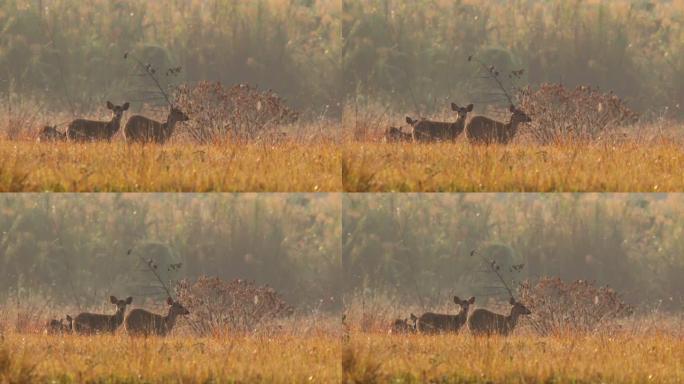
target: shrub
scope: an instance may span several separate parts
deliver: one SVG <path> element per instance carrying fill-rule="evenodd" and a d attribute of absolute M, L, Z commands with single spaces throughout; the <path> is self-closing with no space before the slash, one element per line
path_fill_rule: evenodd
<path fill-rule="evenodd" d="M 581 86 L 571 89 L 559 84 L 543 84 L 537 88 L 529 87 L 521 89 L 518 94 L 519 107 L 531 117 L 533 122 L 526 127 L 532 138 L 541 143 L 546 144 L 566 140 L 596 140 L 614 132 L 616 128 L 635 123 L 638 118 L 637 114 L 627 107 L 623 100 L 611 92 L 604 92 L 588 86 Z"/>
<path fill-rule="evenodd" d="M 526 281 L 521 284 L 518 291 L 521 301 L 531 310 L 532 314 L 529 318 L 529 322 L 537 333 L 541 335 L 547 335 L 566 331 L 584 333 L 591 332 L 614 325 L 616 320 L 626 317 L 632 313 L 632 308 L 623 302 L 620 296 L 611 288 L 598 286 L 585 280 L 579 280 L 568 283 L 557 277 L 545 277 L 534 284 Z"/>
<path fill-rule="evenodd" d="M 233 86 L 228 88 L 219 82 L 209 82 L 203 81 L 193 85 L 184 85 L 178 88 L 175 95 L 175 104 L 192 118 L 185 125 L 191 137 L 199 142 L 204 143 L 217 139 L 228 137 L 234 140 L 253 140 L 274 133 L 276 128 L 280 125 L 293 123 L 298 117 L 298 113 L 290 109 L 278 95 L 271 91 L 262 91 L 255 87 L 243 84 Z"/>
<path fill-rule="evenodd" d="M 268 325 L 274 320 L 288 316 L 294 311 L 273 288 L 266 286 L 261 286 L 253 282 L 238 279 L 231 281 L 224 281 L 217 277 L 200 277 L 195 281 L 183 280 L 178 283 L 175 289 L 179 300 L 190 312 L 188 322 L 193 330 L 200 335 L 214 334 L 226 330 L 238 332 L 253 332 Z"/>

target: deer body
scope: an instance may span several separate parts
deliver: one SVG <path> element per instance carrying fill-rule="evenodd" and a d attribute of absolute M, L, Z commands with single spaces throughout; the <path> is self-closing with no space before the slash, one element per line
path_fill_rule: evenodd
<path fill-rule="evenodd" d="M 466 128 L 466 134 L 470 143 L 475 144 L 508 144 L 514 138 L 517 133 L 519 125 L 523 123 L 531 122 L 531 119 L 523 112 L 512 106 L 509 109 L 512 114 L 510 121 L 508 123 L 504 123 L 482 116 L 476 116 L 471 119 Z"/>
<path fill-rule="evenodd" d="M 466 323 L 468 316 L 469 306 L 475 302 L 475 298 L 472 297 L 468 300 L 460 300 L 456 295 L 453 300 L 456 304 L 461 306 L 461 311 L 456 315 L 441 314 L 429 312 L 425 313 L 418 318 L 417 328 L 420 332 L 425 333 L 458 332 L 462 326 Z"/>
<path fill-rule="evenodd" d="M 440 141 L 453 141 L 464 131 L 467 115 L 473 108 L 472 103 L 466 107 L 460 107 L 453 102 L 451 105 L 452 110 L 457 112 L 458 116 L 455 122 L 439 122 L 428 120 L 415 120 L 409 117 L 405 118 L 407 122 L 414 127 L 414 139 L 421 142 Z"/>
<path fill-rule="evenodd" d="M 114 333 L 119 326 L 123 323 L 126 306 L 132 302 L 132 297 L 129 297 L 125 300 L 119 300 L 114 296 L 110 296 L 111 303 L 117 305 L 117 310 L 114 315 L 98 314 L 84 312 L 76 316 L 73 320 L 73 328 L 76 333 L 81 334 L 106 333 Z"/>
<path fill-rule="evenodd" d="M 476 335 L 488 335 L 497 334 L 505 336 L 511 333 L 516 327 L 519 316 L 531 314 L 531 311 L 521 304 L 512 299 L 510 302 L 512 306 L 510 315 L 506 316 L 489 311 L 485 309 L 476 309 L 468 319 L 468 324 L 471 332 Z"/>
<path fill-rule="evenodd" d="M 67 128 L 66 135 L 69 140 L 74 141 L 92 141 L 105 140 L 109 141 L 120 128 L 120 124 L 123 114 L 129 107 L 129 102 L 121 106 L 114 105 L 108 101 L 107 108 L 111 110 L 113 114 L 112 118 L 109 122 L 103 121 L 98 121 L 79 119 L 72 121 Z"/>
<path fill-rule="evenodd" d="M 124 133 L 127 142 L 137 142 L 144 143 L 153 142 L 162 144 L 168 140 L 173 133 L 176 123 L 187 121 L 190 119 L 185 114 L 176 108 L 172 108 L 165 123 L 159 122 L 140 115 L 132 116 L 128 121 L 124 129 Z"/>
<path fill-rule="evenodd" d="M 40 131 L 38 137 L 38 142 L 45 142 L 66 141 L 66 133 L 61 132 L 57 130 L 56 126 L 44 126 Z"/>
<path fill-rule="evenodd" d="M 166 303 L 170 305 L 168 313 L 166 316 L 159 315 L 140 308 L 133 309 L 125 319 L 126 325 L 126 329 L 129 335 L 136 336 L 148 336 L 150 335 L 165 336 L 172 330 L 176 322 L 177 316 L 189 314 L 189 311 L 183 307 L 180 303 L 174 301 L 169 298 Z"/>

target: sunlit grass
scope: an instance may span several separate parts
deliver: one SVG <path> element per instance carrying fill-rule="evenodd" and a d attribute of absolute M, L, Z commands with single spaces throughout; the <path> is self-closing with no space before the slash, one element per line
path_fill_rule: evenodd
<path fill-rule="evenodd" d="M 339 338 L 329 335 L 302 336 L 282 335 L 255 337 L 236 336 L 230 335 L 212 338 L 175 337 L 163 338 L 131 338 L 125 335 L 85 337 L 77 336 L 47 336 L 32 334 L 27 335 L 11 333 L 0 338 L 0 382 L 51 382 L 72 383 L 95 382 L 158 383 L 260 382 L 287 383 L 331 383 L 340 382 L 341 378 Z"/>
<path fill-rule="evenodd" d="M 341 190 L 339 146 L 333 141 L 323 141 L 314 143 L 292 142 L 273 144 L 235 144 L 229 143 L 203 146 L 179 143 L 164 146 L 150 145 L 145 146 L 137 145 L 128 146 L 122 142 L 77 144 L 71 143 L 37 143 L 30 141 L 18 141 L 0 140 L 0 191 L 59 191 L 82 192 L 88 191 L 157 192 L 263 191 L 286 192 L 328 192 Z"/>
<path fill-rule="evenodd" d="M 684 190 L 684 147 L 671 142 L 645 143 L 630 141 L 612 145 L 602 144 L 583 144 L 540 146 L 531 144 L 517 144 L 506 146 L 472 146 L 465 142 L 434 144 L 389 144 L 365 142 L 355 142 L 350 140 L 342 144 L 342 170 L 344 189 L 351 192 L 409 191 L 424 192 L 520 192 L 527 191 L 550 192 L 622 192 L 667 192 Z"/>
<path fill-rule="evenodd" d="M 360 333 L 352 336 L 350 342 L 343 349 L 343 363 L 347 381 L 363 380 L 373 382 L 504 383 L 684 383 L 684 339 L 665 335 L 656 335 L 586 336 L 570 335 L 563 337 L 516 336 L 505 338 L 476 338 L 467 334 L 434 336 L 415 335 L 391 336 L 381 333 Z"/>

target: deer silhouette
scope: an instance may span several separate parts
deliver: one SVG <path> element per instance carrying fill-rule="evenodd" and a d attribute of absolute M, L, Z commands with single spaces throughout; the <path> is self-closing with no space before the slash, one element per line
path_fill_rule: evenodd
<path fill-rule="evenodd" d="M 105 140 L 109 141 L 119 129 L 121 120 L 124 113 L 130 107 L 128 102 L 120 106 L 107 101 L 107 108 L 112 111 L 112 119 L 109 121 L 98 121 L 79 119 L 72 121 L 67 128 L 66 135 L 69 140 L 74 141 L 90 141 Z"/>
<path fill-rule="evenodd" d="M 114 315 L 98 314 L 84 312 L 76 316 L 73 321 L 73 328 L 76 333 L 81 334 L 108 333 L 114 333 L 123 322 L 127 305 L 130 305 L 132 301 L 132 297 L 122 300 L 117 299 L 115 296 L 110 296 L 110 302 L 115 305 L 117 309 Z"/>
<path fill-rule="evenodd" d="M 179 315 L 188 315 L 190 312 L 179 303 L 169 297 L 166 304 L 170 306 L 166 316 L 155 314 L 140 308 L 133 309 L 125 319 L 126 325 L 126 329 L 129 335 L 136 336 L 147 336 L 151 335 L 164 336 L 171 332 Z"/>
<path fill-rule="evenodd" d="M 443 314 L 428 312 L 423 314 L 418 318 L 417 329 L 423 333 L 433 333 L 458 332 L 466 322 L 468 317 L 469 306 L 475 302 L 475 296 L 467 300 L 461 300 L 458 296 L 454 296 L 453 302 L 461 307 L 461 311 L 456 315 Z"/>
<path fill-rule="evenodd" d="M 439 122 L 428 120 L 415 120 L 410 117 L 406 116 L 406 122 L 414 128 L 414 137 L 416 141 L 426 142 L 435 141 L 454 141 L 464 130 L 467 114 L 473 110 L 473 103 L 465 107 L 460 107 L 456 104 L 452 102 L 451 107 L 453 111 L 457 112 L 457 117 L 456 121 L 452 123 L 448 122 Z"/>
<path fill-rule="evenodd" d="M 476 309 L 471 315 L 468 320 L 468 325 L 471 332 L 476 335 L 488 335 L 497 334 L 505 336 L 511 333 L 516 327 L 519 316 L 531 314 L 531 311 L 512 297 L 509 302 L 512 306 L 510 315 L 506 316 L 489 311 L 485 309 Z"/>

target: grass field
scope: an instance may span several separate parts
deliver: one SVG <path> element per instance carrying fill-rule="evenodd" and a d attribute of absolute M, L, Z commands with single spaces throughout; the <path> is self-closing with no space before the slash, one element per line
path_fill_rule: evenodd
<path fill-rule="evenodd" d="M 684 176 L 680 170 L 684 167 L 684 147 L 673 142 L 644 143 L 628 141 L 613 145 L 599 144 L 583 144 L 542 146 L 527 144 L 515 144 L 507 146 L 472 146 L 465 142 L 434 144 L 393 144 L 346 141 L 342 145 L 342 174 L 344 190 L 351 192 L 517 192 L 671 192 L 684 190 Z"/>
<path fill-rule="evenodd" d="M 360 333 L 352 336 L 347 346 L 343 347 L 343 366 L 347 382 L 444 383 L 656 383 L 680 383 L 684 381 L 684 338 L 664 334 L 604 336 L 589 336 L 541 337 L 520 335 L 506 338 L 476 338 L 466 334 L 437 336 L 411 335 L 389 335 L 382 333 Z"/>
<path fill-rule="evenodd" d="M 128 146 L 122 142 L 77 144 L 69 143 L 40 143 L 18 140 L 0 140 L 0 192 L 39 192 L 43 191 L 68 192 L 98 191 L 103 192 L 223 192 L 243 191 L 256 192 L 268 191 L 279 192 L 329 192 L 341 190 L 339 147 L 333 142 L 324 141 L 313 143 L 288 142 L 275 144 L 221 144 L 201 146 L 181 143 L 162 146 L 150 145 L 144 147 L 139 145 Z"/>
<path fill-rule="evenodd" d="M 211 383 L 216 382 L 333 383 L 341 381 L 339 338 L 331 335 L 302 336 L 282 335 L 257 337 L 229 336 L 210 338 L 196 338 L 179 336 L 166 338 L 131 338 L 125 335 L 84 337 L 80 336 L 50 336 L 9 333 L 0 338 L 0 382 L 7 383 L 39 382 L 80 383 L 86 382 L 111 383 Z"/>

